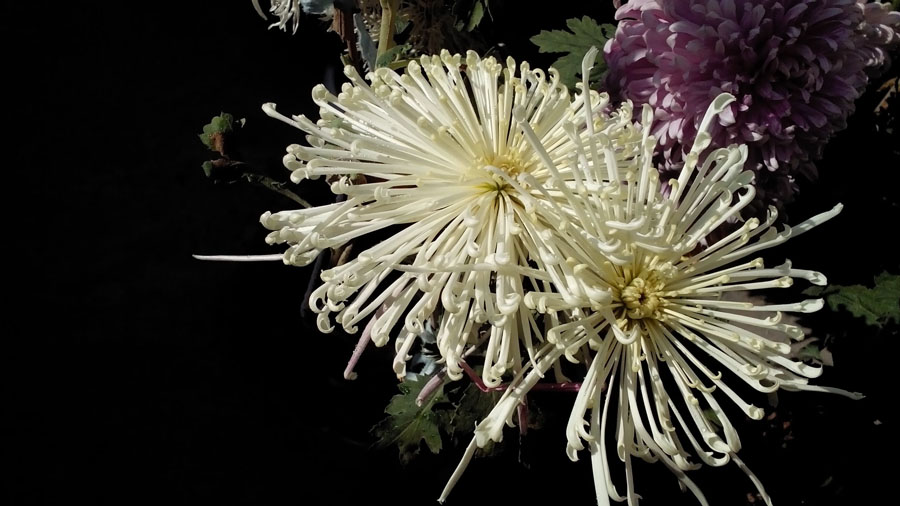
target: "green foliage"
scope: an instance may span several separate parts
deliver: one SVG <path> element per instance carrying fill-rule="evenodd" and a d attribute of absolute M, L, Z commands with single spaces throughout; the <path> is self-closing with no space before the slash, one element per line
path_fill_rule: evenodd
<path fill-rule="evenodd" d="M 381 448 L 393 445 L 398 447 L 401 461 L 406 463 L 419 452 L 423 440 L 432 453 L 437 453 L 443 448 L 439 428 L 439 415 L 433 410 L 434 404 L 446 400 L 442 387 L 435 391 L 428 401 L 420 407 L 416 405 L 416 398 L 429 379 L 423 377 L 413 380 L 407 380 L 399 385 L 400 394 L 393 396 L 385 411 L 389 416 L 371 430 L 378 439 L 376 445 Z"/>
<path fill-rule="evenodd" d="M 215 167 L 212 161 L 205 161 L 202 165 L 202 169 L 204 173 L 207 178 L 211 178 L 213 176 L 213 172 L 215 169 Z"/>
<path fill-rule="evenodd" d="M 607 40 L 615 34 L 615 26 L 610 24 L 599 24 L 587 15 L 580 19 L 576 18 L 568 19 L 567 24 L 569 30 L 543 30 L 537 35 L 533 36 L 530 40 L 539 47 L 539 53 L 567 53 L 555 61 L 552 66 L 560 72 L 562 82 L 572 89 L 580 77 L 582 60 L 587 52 L 592 46 L 596 46 L 601 51 Z M 606 68 L 605 62 L 602 62 L 602 52 L 591 73 L 590 80 L 594 82 L 599 81 Z"/>
<path fill-rule="evenodd" d="M 377 68 L 389 66 L 401 55 L 411 47 L 405 44 L 393 46 L 382 54 L 377 56 L 376 65 Z"/>
<path fill-rule="evenodd" d="M 442 423 L 441 428 L 449 435 L 463 444 L 467 444 L 472 435 L 476 425 L 487 417 L 501 396 L 500 391 L 483 392 L 473 383 L 469 383 L 462 391 L 459 401 L 451 406 L 445 411 L 446 415 L 441 418 Z M 480 456 L 492 456 L 500 454 L 504 449 L 504 443 L 509 440 L 500 443 L 490 442 L 484 447 L 480 449 Z"/>
<path fill-rule="evenodd" d="M 470 436 L 476 425 L 490 413 L 500 396 L 500 392 L 482 392 L 474 383 L 470 383 L 463 391 L 459 401 L 448 411 L 451 416 L 443 418 L 442 428 L 450 435 L 461 435 Z"/>
<path fill-rule="evenodd" d="M 885 324 L 892 320 L 896 323 L 900 323 L 900 276 L 883 272 L 875 278 L 875 286 L 871 288 L 861 285 L 832 285 L 826 288 L 815 287 L 805 290 L 805 294 L 824 297 L 831 311 L 837 311 L 842 307 L 855 316 L 864 318 L 867 325 L 874 326 L 880 328 Z"/>
<path fill-rule="evenodd" d="M 719 418 L 717 412 L 713 409 L 709 408 L 703 410 L 703 414 L 706 419 L 719 429 L 723 427 L 722 423 Z"/>
<path fill-rule="evenodd" d="M 482 22 L 485 13 L 490 14 L 489 7 L 489 0 L 475 0 L 469 4 L 466 2 L 457 2 L 454 6 L 453 10 L 457 17 L 455 28 L 460 31 L 472 32 Z"/>
<path fill-rule="evenodd" d="M 394 33 L 399 34 L 403 32 L 410 24 L 410 20 L 406 17 L 399 15 L 395 18 L 394 29 Z"/>
<path fill-rule="evenodd" d="M 821 361 L 822 357 L 822 349 L 815 343 L 811 343 L 800 349 L 798 353 L 795 355 L 798 359 L 806 361 Z"/>
<path fill-rule="evenodd" d="M 232 115 L 227 113 L 222 112 L 219 116 L 214 116 L 211 121 L 211 122 L 203 126 L 202 132 L 199 136 L 201 141 L 206 147 L 214 150 L 213 137 L 216 134 L 221 134 L 233 132 L 234 119 Z M 238 121 L 243 125 L 244 120 Z"/>
<path fill-rule="evenodd" d="M 377 439 L 376 446 L 382 448 L 394 445 L 398 448 L 401 462 L 407 463 L 419 453 L 423 441 L 432 453 L 438 453 L 442 448 L 442 433 L 456 441 L 470 438 L 477 423 L 484 419 L 490 412 L 499 398 L 500 392 L 483 393 L 474 383 L 463 384 L 459 382 L 437 389 L 427 401 L 420 407 L 416 405 L 416 399 L 430 378 L 420 376 L 418 379 L 405 381 L 399 385 L 400 394 L 393 396 L 385 411 L 389 415 L 371 430 Z M 483 453 L 491 453 L 487 450 Z"/>
<path fill-rule="evenodd" d="M 470 32 L 478 26 L 483 18 L 485 10 L 484 3 L 480 1 L 476 1 L 473 6 L 471 14 L 465 26 L 466 31 Z"/>

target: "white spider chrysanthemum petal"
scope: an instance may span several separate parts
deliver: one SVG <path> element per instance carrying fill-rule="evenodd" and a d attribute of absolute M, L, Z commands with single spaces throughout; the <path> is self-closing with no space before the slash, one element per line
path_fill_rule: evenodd
<path fill-rule="evenodd" d="M 278 18 L 278 21 L 270 25 L 270 28 L 278 28 L 286 32 L 289 23 L 292 28 L 292 33 L 296 33 L 299 27 L 301 14 L 304 13 L 317 15 L 321 15 L 323 19 L 331 19 L 334 12 L 334 8 L 333 1 L 327 0 L 270 0 L 269 12 L 273 15 Z M 254 8 L 260 17 L 265 20 L 269 19 L 260 5 L 259 0 L 251 0 Z"/>
<path fill-rule="evenodd" d="M 720 392 L 752 419 L 761 419 L 764 411 L 743 399 L 730 385 L 733 379 L 763 393 L 780 389 L 834 392 L 857 398 L 859 394 L 807 384 L 822 371 L 790 357 L 789 341 L 804 339 L 801 328 L 782 322 L 782 312 L 812 313 L 823 306 L 820 299 L 775 305 L 759 305 L 729 298 L 731 294 L 791 286 L 795 278 L 823 285 L 826 278 L 819 272 L 794 269 L 789 261 L 770 269 L 753 255 L 803 233 L 839 214 L 840 206 L 780 232 L 771 227 L 776 213 L 773 207 L 764 223 L 754 218 L 731 230 L 728 222 L 753 200 L 753 174 L 742 167 L 747 155 L 745 146 L 730 146 L 701 156 L 709 145 L 708 125 L 734 98 L 724 93 L 714 100 L 679 177 L 661 192 L 658 174 L 651 161 L 655 140 L 649 136 L 654 111 L 644 105 L 641 120 L 641 146 L 630 166 L 620 167 L 612 157 L 565 181 L 569 187 L 590 186 L 595 190 L 570 217 L 574 229 L 582 229 L 588 245 L 604 244 L 607 248 L 576 248 L 576 254 L 566 259 L 567 275 L 554 278 L 553 290 L 534 290 L 525 296 L 526 305 L 563 322 L 547 333 L 547 340 L 556 346 L 545 350 L 530 371 L 520 371 L 490 415 L 478 425 L 473 442 L 478 447 L 502 439 L 503 424 L 511 423 L 515 407 L 555 359 L 578 353 L 588 367 L 566 429 L 567 452 L 573 461 L 584 447 L 590 448 L 598 504 L 609 504 L 609 498 L 637 505 L 638 497 L 633 487 L 632 457 L 662 461 L 704 506 L 707 500 L 685 472 L 705 464 L 719 467 L 733 460 L 751 479 L 768 505 L 772 503 L 756 477 L 736 455 L 741 447 L 739 437 L 713 392 Z M 618 455 L 624 464 L 627 487 L 623 496 L 614 488 L 607 457 L 607 432 L 613 430 Z M 602 146 L 597 136 L 588 140 Z M 709 418 L 714 412 L 718 428 Z"/>
<path fill-rule="evenodd" d="M 607 98 L 589 90 L 572 98 L 557 76 L 508 59 L 505 65 L 469 52 L 465 58 L 445 52 L 410 63 L 403 75 L 382 67 L 363 80 L 351 66 L 344 71 L 350 80 L 337 96 L 318 85 L 312 92 L 322 118 L 315 123 L 302 116 L 288 118 L 277 113 L 273 104 L 264 105 L 265 112 L 308 133 L 308 146 L 290 145 L 285 161 L 295 181 L 325 176 L 345 200 L 320 207 L 263 214 L 261 223 L 273 231 L 266 240 L 272 244 L 288 244 L 284 263 L 308 265 L 325 249 L 337 247 L 376 231 L 387 237 L 348 262 L 321 273 L 323 283 L 309 300 L 322 332 L 331 332 L 333 319 L 351 333 L 368 319 L 365 334 L 380 346 L 402 325 L 395 369 L 402 377 L 406 355 L 431 319 L 438 329 L 436 344 L 452 378 L 462 377 L 461 358 L 483 329 L 487 334 L 482 375 L 487 386 L 499 385 L 503 374 L 520 372 L 524 361 L 534 361 L 541 337 L 532 310 L 525 305 L 526 288 L 548 289 L 575 274 L 567 260 L 598 247 L 614 252 L 617 244 L 608 242 L 596 223 L 588 223 L 590 235 L 570 225 L 588 209 L 583 197 L 598 192 L 595 174 L 608 159 L 629 167 L 641 140 L 628 115 L 599 116 Z M 584 287 L 564 285 L 563 299 L 579 300 L 585 296 Z M 617 141 L 598 153 L 591 139 L 597 136 Z"/>
<path fill-rule="evenodd" d="M 269 12 L 280 20 L 270 25 L 270 28 L 278 27 L 279 29 L 286 30 L 288 24 L 292 22 L 292 32 L 295 33 L 299 27 L 301 12 L 300 0 L 270 0 Z M 259 15 L 264 19 L 268 19 L 265 13 L 259 3 L 259 0 L 252 0 L 252 4 Z"/>

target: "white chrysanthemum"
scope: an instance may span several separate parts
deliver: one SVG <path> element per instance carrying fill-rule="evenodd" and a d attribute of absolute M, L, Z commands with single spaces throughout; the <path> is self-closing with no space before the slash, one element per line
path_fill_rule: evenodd
<path fill-rule="evenodd" d="M 771 227 L 776 215 L 772 207 L 765 224 L 754 218 L 718 239 L 706 239 L 750 203 L 754 195 L 751 172 L 742 170 L 747 148 L 740 145 L 714 151 L 701 161 L 699 156 L 710 144 L 706 126 L 734 97 L 721 94 L 711 106 L 684 169 L 666 192 L 660 192 L 658 175 L 650 160 L 654 139 L 648 135 L 654 112 L 645 105 L 642 117 L 644 150 L 635 167 L 618 168 L 610 157 L 606 165 L 596 164 L 593 178 L 569 181 L 570 186 L 588 188 L 601 179 L 598 192 L 582 191 L 581 196 L 589 202 L 573 220 L 590 234 L 594 228 L 615 227 L 606 233 L 621 240 L 614 256 L 599 250 L 566 259 L 574 275 L 559 281 L 553 291 L 527 293 L 525 304 L 551 316 L 565 309 L 570 320 L 550 330 L 533 369 L 519 373 L 489 416 L 478 425 L 473 442 L 442 498 L 446 495 L 476 448 L 501 439 L 504 424 L 511 424 L 515 408 L 554 362 L 565 356 L 588 367 L 567 427 L 567 453 L 575 461 L 579 450 L 590 447 L 598 504 L 609 504 L 609 498 L 637 505 L 638 497 L 633 488 L 632 457 L 662 461 L 705 506 L 706 499 L 684 472 L 704 463 L 718 467 L 732 460 L 749 475 L 767 503 L 771 502 L 757 479 L 736 456 L 741 442 L 718 399 L 727 397 L 750 418 L 761 419 L 764 411 L 746 401 L 733 389 L 735 380 L 763 393 L 779 389 L 825 391 L 856 396 L 841 390 L 807 384 L 823 371 L 791 358 L 789 341 L 804 338 L 801 328 L 781 322 L 783 312 L 810 313 L 822 307 L 821 298 L 774 306 L 728 300 L 732 293 L 788 287 L 797 277 L 822 286 L 826 278 L 818 272 L 793 269 L 790 262 L 768 269 L 755 254 L 801 234 L 839 214 L 840 206 L 780 232 Z M 624 462 L 627 489 L 621 495 L 613 485 L 607 458 L 607 434 L 614 434 L 616 455 Z M 722 427 L 716 428 L 705 412 L 713 411 Z"/>
<path fill-rule="evenodd" d="M 266 112 L 308 133 L 309 146 L 290 145 L 285 161 L 294 181 L 327 176 L 333 192 L 346 196 L 346 200 L 316 208 L 267 213 L 260 220 L 271 232 L 268 242 L 290 244 L 283 258 L 287 264 L 307 265 L 324 249 L 338 247 L 362 235 L 379 232 L 392 234 L 351 261 L 321 273 L 323 282 L 309 300 L 323 332 L 331 331 L 331 316 L 351 333 L 368 318 L 367 335 L 382 346 L 398 326 L 396 373 L 403 375 L 408 352 L 430 318 L 438 323 L 437 346 L 453 379 L 462 376 L 461 357 L 476 341 L 483 324 L 489 326 L 484 352 L 484 382 L 495 387 L 505 373 L 521 371 L 523 359 L 535 359 L 535 340 L 541 339 L 532 311 L 523 304 L 526 289 L 547 290 L 574 274 L 563 259 L 602 247 L 613 253 L 618 244 L 572 226 L 584 204 L 569 190 L 567 181 L 584 181 L 592 189 L 598 185 L 590 176 L 591 159 L 611 157 L 628 166 L 642 140 L 628 115 L 599 116 L 607 101 L 595 92 L 580 93 L 573 99 L 553 69 L 549 76 L 523 62 L 518 69 L 511 58 L 503 65 L 492 58 L 481 59 L 472 51 L 464 58 L 444 52 L 439 56 L 425 57 L 410 63 L 402 75 L 384 67 L 368 75 L 369 85 L 350 66 L 344 71 L 350 80 L 336 97 L 320 85 L 312 91 L 322 119 L 315 123 L 300 115 L 289 119 L 275 112 L 273 103 L 263 107 Z M 585 139 L 600 137 L 609 146 L 615 138 L 619 148 L 602 154 L 583 149 Z"/>

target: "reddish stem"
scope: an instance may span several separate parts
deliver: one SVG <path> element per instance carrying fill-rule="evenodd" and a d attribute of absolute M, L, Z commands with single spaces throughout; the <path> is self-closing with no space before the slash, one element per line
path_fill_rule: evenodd
<path fill-rule="evenodd" d="M 489 387 L 483 382 L 481 378 L 465 361 L 461 361 L 460 365 L 469 377 L 476 385 L 482 392 L 502 391 L 506 389 L 506 385 L 501 385 L 497 387 Z"/>
<path fill-rule="evenodd" d="M 583 384 L 579 382 L 564 382 L 562 383 L 538 383 L 530 390 L 535 391 L 547 391 L 570 392 L 578 392 Z"/>

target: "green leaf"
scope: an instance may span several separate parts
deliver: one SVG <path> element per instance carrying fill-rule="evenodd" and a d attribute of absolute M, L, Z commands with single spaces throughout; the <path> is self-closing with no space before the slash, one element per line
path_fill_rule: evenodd
<path fill-rule="evenodd" d="M 900 276 L 883 272 L 875 278 L 875 286 L 871 288 L 861 285 L 832 285 L 826 289 L 812 288 L 803 292 L 809 295 L 823 296 L 832 311 L 838 311 L 843 308 L 855 316 L 864 318 L 866 324 L 880 328 L 891 320 L 900 324 Z"/>
<path fill-rule="evenodd" d="M 439 411 L 439 420 L 441 429 L 453 439 L 455 443 L 462 441 L 463 446 L 468 443 L 478 423 L 485 419 L 494 407 L 503 393 L 498 391 L 482 392 L 475 383 L 470 383 L 463 388 L 458 400 L 452 404 L 443 404 Z M 480 449 L 479 456 L 489 456 L 499 454 L 504 450 L 504 442 L 499 443 L 489 442 L 486 446 Z M 451 392 L 450 397 L 455 397 Z"/>
<path fill-rule="evenodd" d="M 797 358 L 801 360 L 822 360 L 822 351 L 817 344 L 813 343 L 806 346 L 799 351 L 796 355 Z"/>
<path fill-rule="evenodd" d="M 703 409 L 703 415 L 714 425 L 719 428 L 723 427 L 722 423 L 719 418 L 717 412 L 713 409 Z"/>
<path fill-rule="evenodd" d="M 615 26 L 608 24 L 599 24 L 587 15 L 580 19 L 576 18 L 568 19 L 567 24 L 569 31 L 561 30 L 543 30 L 537 35 L 533 36 L 530 40 L 539 47 L 539 53 L 568 53 L 556 60 L 552 66 L 559 71 L 562 82 L 571 88 L 575 86 L 581 73 L 581 64 L 585 54 L 592 46 L 596 46 L 601 51 L 607 40 L 615 34 Z M 606 66 L 599 56 L 590 76 L 592 82 L 599 81 Z"/>
<path fill-rule="evenodd" d="M 211 178 L 214 168 L 212 161 L 206 161 L 202 163 L 202 168 L 207 178 Z"/>
<path fill-rule="evenodd" d="M 437 390 L 422 407 L 417 406 L 415 400 L 428 380 L 425 376 L 420 378 L 403 382 L 399 386 L 400 393 L 392 398 L 385 411 L 389 416 L 373 428 L 372 432 L 378 439 L 376 445 L 381 448 L 393 445 L 398 446 L 401 462 L 406 463 L 419 452 L 423 440 L 431 453 L 438 453 L 442 447 L 440 432 L 438 427 L 439 417 L 433 410 L 433 406 L 440 401 L 445 399 L 442 387 Z"/>
<path fill-rule="evenodd" d="M 395 34 L 401 34 L 409 26 L 410 20 L 408 16 L 399 15 L 399 12 L 395 19 Z"/>
<path fill-rule="evenodd" d="M 500 392 L 482 392 L 475 383 L 470 383 L 464 390 L 458 403 L 449 416 L 442 420 L 442 426 L 447 434 L 454 435 L 458 433 L 468 436 L 472 434 L 477 423 L 481 422 L 491 411 L 500 397 Z"/>
<path fill-rule="evenodd" d="M 402 52 L 410 47 L 406 44 L 394 46 L 384 52 L 384 53 L 377 57 L 376 66 L 377 68 L 389 66 Z"/>
<path fill-rule="evenodd" d="M 868 325 L 881 327 L 890 320 L 900 323 L 900 276 L 889 274 L 885 272 L 875 278 L 875 285 L 872 289 L 861 285 L 837 286 L 837 292 L 826 295 L 826 300 L 831 310 L 836 311 L 841 307 L 858 317 L 863 317 Z"/>
<path fill-rule="evenodd" d="M 481 1 L 476 1 L 473 6 L 471 14 L 468 21 L 465 26 L 466 31 L 470 32 L 478 26 L 482 20 L 485 12 L 484 6 Z"/>
<path fill-rule="evenodd" d="M 232 115 L 224 112 L 218 116 L 214 116 L 210 122 L 202 127 L 202 132 L 199 136 L 202 143 L 208 148 L 213 149 L 212 142 L 212 136 L 217 133 L 228 133 L 233 131 L 234 119 Z M 243 126 L 244 119 L 239 121 Z"/>

